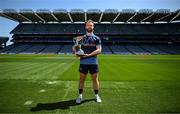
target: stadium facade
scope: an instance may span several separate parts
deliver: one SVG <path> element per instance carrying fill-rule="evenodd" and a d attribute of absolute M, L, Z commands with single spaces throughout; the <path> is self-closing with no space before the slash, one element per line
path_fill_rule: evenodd
<path fill-rule="evenodd" d="M 79 9 L 73 9 L 69 11 L 62 9 L 56 9 L 52 11 L 45 9 L 38 9 L 36 12 L 31 9 L 22 9 L 18 11 L 13 9 L 4 9 L 0 11 L 0 16 L 10 19 L 20 23 L 9 33 L 13 34 L 12 39 L 13 44 L 8 46 L 3 43 L 2 49 L 0 49 L 0 53 L 57 53 L 55 54 L 64 53 L 72 53 L 71 48 L 73 44 L 73 37 L 85 34 L 84 23 L 86 20 L 91 19 L 95 22 L 95 34 L 99 36 L 102 41 L 103 53 L 106 54 L 180 54 L 180 10 L 172 12 L 168 9 L 160 9 L 156 11 L 149 9 L 142 9 L 138 11 L 131 9 L 125 9 L 121 11 L 114 9 L 108 9 L 102 12 L 101 10 L 97 9 L 90 9 L 86 11 Z"/>

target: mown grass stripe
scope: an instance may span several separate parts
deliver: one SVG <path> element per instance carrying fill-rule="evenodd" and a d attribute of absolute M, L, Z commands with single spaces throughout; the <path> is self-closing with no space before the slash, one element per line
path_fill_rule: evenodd
<path fill-rule="evenodd" d="M 44 64 L 40 64 L 40 66 L 33 68 L 28 69 L 21 73 L 21 75 L 18 75 L 20 76 L 16 78 L 24 78 L 24 75 L 28 76 L 25 78 L 27 79 L 38 79 L 38 77 L 42 75 L 40 74 L 44 71 L 48 70 L 53 67 L 54 67 L 54 65 L 55 63 L 50 64 L 48 63 L 42 63 Z"/>
<path fill-rule="evenodd" d="M 14 79 L 17 77 L 15 76 L 21 75 L 26 72 L 26 70 L 35 68 L 41 66 L 41 64 L 37 63 L 32 63 L 30 64 L 26 67 L 22 68 L 18 68 L 18 70 L 8 71 L 10 72 L 4 73 L 4 74 L 1 78 L 0 76 L 1 80 L 3 78 L 7 79 L 5 78 L 10 79 L 12 79 L 10 78 Z"/>

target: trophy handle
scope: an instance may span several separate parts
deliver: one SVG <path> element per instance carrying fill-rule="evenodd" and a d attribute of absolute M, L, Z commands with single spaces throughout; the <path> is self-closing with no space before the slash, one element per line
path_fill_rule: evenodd
<path fill-rule="evenodd" d="M 76 45 L 78 45 L 80 51 L 83 51 L 81 47 L 81 44 L 78 42 L 81 40 L 86 36 L 84 35 L 82 36 L 78 36 L 73 38 L 75 41 Z"/>
<path fill-rule="evenodd" d="M 81 48 L 81 43 L 79 46 L 79 50 L 83 50 Z"/>
<path fill-rule="evenodd" d="M 76 40 L 80 40 L 79 41 L 85 37 L 85 35 L 81 36 L 77 36 L 72 39 Z"/>

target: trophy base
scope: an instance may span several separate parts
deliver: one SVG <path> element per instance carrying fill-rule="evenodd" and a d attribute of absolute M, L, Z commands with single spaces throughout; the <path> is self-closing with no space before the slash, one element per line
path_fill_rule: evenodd
<path fill-rule="evenodd" d="M 87 54 L 75 54 L 79 57 L 82 57 L 86 55 Z"/>
<path fill-rule="evenodd" d="M 79 51 L 75 54 L 80 57 L 87 55 L 83 53 L 85 52 L 83 51 Z"/>
<path fill-rule="evenodd" d="M 83 50 L 80 49 L 76 54 L 77 56 L 81 57 L 86 55 Z"/>

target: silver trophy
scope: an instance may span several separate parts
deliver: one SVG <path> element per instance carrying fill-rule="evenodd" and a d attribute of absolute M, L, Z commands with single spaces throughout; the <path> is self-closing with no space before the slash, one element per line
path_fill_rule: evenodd
<path fill-rule="evenodd" d="M 77 56 L 84 56 L 85 54 L 81 47 L 81 45 L 82 45 L 80 41 L 82 41 L 80 40 L 84 38 L 84 36 L 76 36 L 78 37 L 74 37 L 75 44 L 78 46 L 78 49 L 76 53 Z"/>

